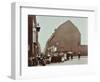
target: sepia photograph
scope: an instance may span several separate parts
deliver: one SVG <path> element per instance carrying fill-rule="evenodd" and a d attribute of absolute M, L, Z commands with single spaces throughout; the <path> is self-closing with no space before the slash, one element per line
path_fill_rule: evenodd
<path fill-rule="evenodd" d="M 72 65 L 83 64 L 87 64 L 88 62 L 88 19 L 87 17 L 83 17 L 65 16 L 57 16 L 39 15 L 28 15 L 28 65 L 29 67 L 38 66 L 49 66 L 66 65 Z"/>
<path fill-rule="evenodd" d="M 85 76 L 98 73 L 97 72 L 98 64 L 98 50 L 97 48 L 98 44 L 98 40 L 96 24 L 96 16 L 95 16 L 97 11 L 93 8 L 76 6 L 76 7 L 65 5 L 66 6 L 61 6 L 53 5 L 55 6 L 50 5 L 38 4 L 39 5 L 32 3 L 13 3 L 11 9 L 12 13 L 11 30 L 12 31 L 11 42 L 12 47 L 11 50 L 11 77 L 14 79 L 24 79 L 28 80 L 33 79 L 56 78 L 60 78 L 72 76 Z"/>

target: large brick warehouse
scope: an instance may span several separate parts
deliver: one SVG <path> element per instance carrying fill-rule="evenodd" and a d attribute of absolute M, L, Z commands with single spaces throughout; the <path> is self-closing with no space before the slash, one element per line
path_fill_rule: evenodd
<path fill-rule="evenodd" d="M 57 50 L 55 51 L 59 52 L 68 51 L 73 51 L 75 54 L 72 55 L 77 55 L 78 52 L 82 53 L 80 54 L 86 56 L 88 55 L 87 45 L 81 45 L 81 34 L 77 27 L 69 20 L 67 21 L 62 24 L 56 29 L 55 30 L 55 31 L 48 40 L 46 44 L 45 50 L 45 54 L 49 54 L 47 53 L 50 52 L 51 47 L 56 46 Z"/>

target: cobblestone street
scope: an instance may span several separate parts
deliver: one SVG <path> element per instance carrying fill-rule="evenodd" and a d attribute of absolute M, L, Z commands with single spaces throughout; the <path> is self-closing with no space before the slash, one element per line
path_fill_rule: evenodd
<path fill-rule="evenodd" d="M 72 61 L 70 58 L 70 60 L 59 63 L 55 63 L 47 64 L 47 66 L 51 66 L 55 65 L 53 66 L 60 65 L 73 65 L 86 64 L 88 63 L 88 59 L 87 56 L 83 56 L 79 59 L 76 57 L 74 57 Z"/>

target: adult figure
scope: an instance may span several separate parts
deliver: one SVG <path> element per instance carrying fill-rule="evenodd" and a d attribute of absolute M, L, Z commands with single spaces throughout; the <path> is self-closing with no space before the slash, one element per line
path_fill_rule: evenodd
<path fill-rule="evenodd" d="M 78 52 L 78 59 L 80 59 L 81 54 L 82 53 Z"/>

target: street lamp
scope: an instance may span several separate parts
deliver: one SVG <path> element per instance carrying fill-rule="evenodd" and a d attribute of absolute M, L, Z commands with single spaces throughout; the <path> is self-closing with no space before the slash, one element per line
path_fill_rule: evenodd
<path fill-rule="evenodd" d="M 33 44 L 34 43 L 38 44 L 38 33 L 40 30 L 39 22 L 38 24 L 35 24 L 33 20 Z"/>
<path fill-rule="evenodd" d="M 39 32 L 40 30 L 40 28 L 39 23 L 38 23 L 35 28 L 36 28 L 36 31 Z"/>
<path fill-rule="evenodd" d="M 40 30 L 39 23 L 35 24 L 37 23 L 33 20 L 33 26 L 32 24 L 33 28 L 33 42 L 34 52 L 34 56 L 36 60 L 35 62 L 38 64 L 39 60 L 38 62 L 39 50 L 39 46 L 38 37 L 38 33 Z"/>
<path fill-rule="evenodd" d="M 36 40 L 37 48 L 36 53 L 37 51 L 37 56 L 39 56 L 39 44 L 38 37 L 39 39 L 38 35 L 39 37 L 38 32 L 40 31 L 40 27 L 38 22 L 35 27 L 36 29 Z"/>

